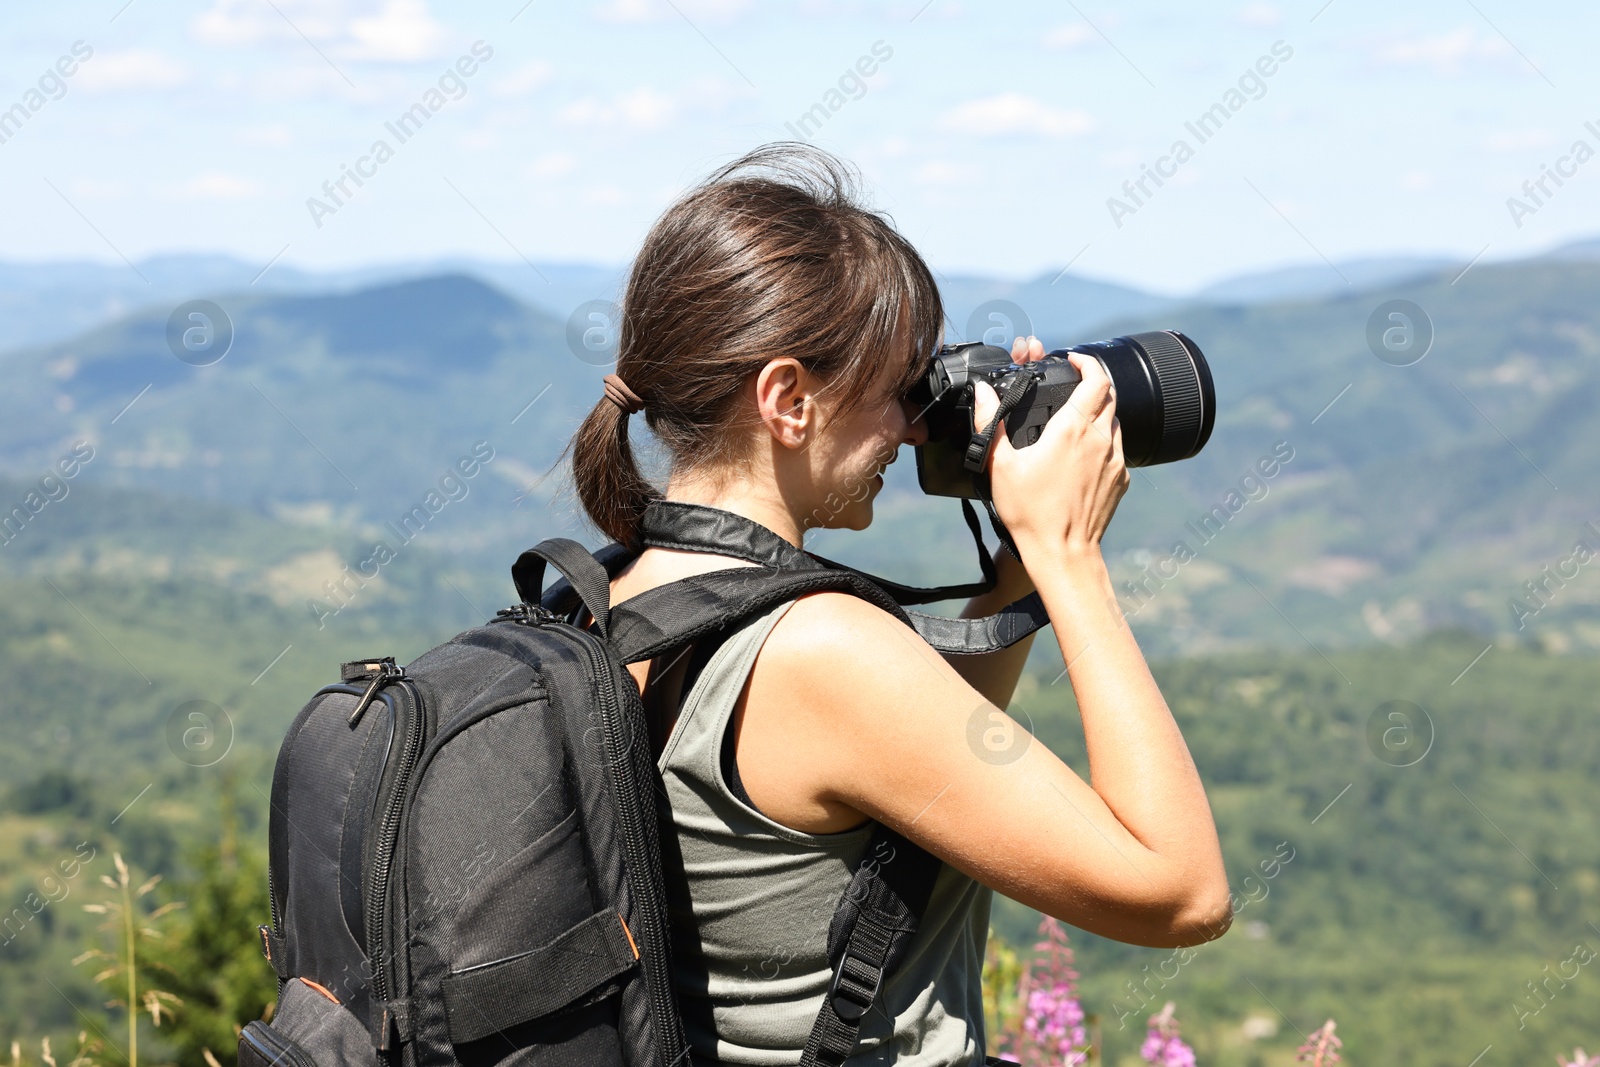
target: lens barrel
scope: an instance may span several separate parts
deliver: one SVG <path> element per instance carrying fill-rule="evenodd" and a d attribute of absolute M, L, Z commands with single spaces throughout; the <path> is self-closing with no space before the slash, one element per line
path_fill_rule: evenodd
<path fill-rule="evenodd" d="M 1117 391 L 1116 411 L 1122 430 L 1125 462 L 1128 467 L 1146 466 L 1186 459 L 1198 454 L 1210 438 L 1215 418 L 1215 392 L 1210 370 L 1197 344 L 1177 331 L 1150 331 L 1076 346 L 1050 354 L 1064 356 L 1067 350 L 1094 355 L 1105 368 Z"/>

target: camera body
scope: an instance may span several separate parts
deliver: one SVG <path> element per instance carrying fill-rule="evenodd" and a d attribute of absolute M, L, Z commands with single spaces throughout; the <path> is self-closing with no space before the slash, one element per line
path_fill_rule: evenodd
<path fill-rule="evenodd" d="M 931 495 L 990 500 L 989 472 L 968 470 L 966 458 L 973 434 L 974 383 L 985 380 L 1002 397 L 1021 378 L 1027 381 L 1019 402 L 1003 419 L 1012 447 L 1025 448 L 1037 442 L 1048 419 L 1066 405 L 1082 377 L 1066 356 L 1074 351 L 1094 356 L 1107 371 L 1115 387 L 1126 463 L 1129 468 L 1174 461 L 1198 454 L 1209 438 L 1214 423 L 1215 399 L 1210 370 L 1198 346 L 1180 332 L 1160 331 L 1118 337 L 1050 352 L 1041 360 L 1015 365 L 1008 350 L 978 342 L 942 346 L 932 358 L 924 377 L 906 396 L 927 421 L 929 440 L 916 451 L 921 490 Z"/>

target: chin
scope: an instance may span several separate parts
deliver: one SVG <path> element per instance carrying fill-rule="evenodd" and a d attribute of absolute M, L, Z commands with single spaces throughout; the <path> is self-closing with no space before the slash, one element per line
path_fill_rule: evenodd
<path fill-rule="evenodd" d="M 859 502 L 854 502 L 838 516 L 837 527 L 857 531 L 866 530 L 873 520 L 873 500 L 870 495 Z"/>

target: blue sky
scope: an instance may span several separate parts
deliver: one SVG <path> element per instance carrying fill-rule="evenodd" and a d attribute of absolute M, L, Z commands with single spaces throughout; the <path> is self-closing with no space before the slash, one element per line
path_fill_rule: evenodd
<path fill-rule="evenodd" d="M 1393 253 L 1513 259 L 1600 232 L 1600 159 L 1561 165 L 1570 175 L 1532 201 L 1521 190 L 1583 140 L 1600 149 L 1600 77 L 1591 55 L 1600 20 L 1594 5 L 1467 0 L 1107 4 L 720 0 L 606 0 L 600 4 L 399 0 L 110 0 L 12 7 L 0 53 L 0 115 L 19 103 L 27 115 L 0 127 L 1 260 L 134 259 L 164 252 L 221 251 L 257 262 L 328 268 L 463 255 L 622 264 L 675 191 L 752 145 L 789 136 L 788 125 L 820 103 L 828 118 L 807 134 L 861 166 L 873 195 L 939 270 L 1027 277 L 1071 263 L 1073 272 L 1173 293 L 1251 269 Z M 359 164 L 370 176 L 315 219 L 306 202 Z M 426 123 L 403 143 L 384 124 L 431 100 Z M 1228 116 L 1203 143 L 1186 127 L 1215 104 Z M 1171 176 L 1133 199 L 1122 187 L 1158 164 Z M 478 41 L 492 56 L 447 75 Z M 1516 195 L 1537 209 L 1513 221 L 1506 198 Z M 379 139 L 393 151 L 381 164 L 370 156 Z M 1180 139 L 1193 151 L 1180 165 L 1171 152 Z M 1112 214 L 1111 196 L 1136 210 Z M 93 56 L 71 60 L 80 40 Z"/>

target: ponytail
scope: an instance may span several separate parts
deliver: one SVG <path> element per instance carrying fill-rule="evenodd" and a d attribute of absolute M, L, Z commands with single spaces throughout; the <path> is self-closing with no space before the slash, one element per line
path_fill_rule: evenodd
<path fill-rule="evenodd" d="M 629 441 L 629 414 L 608 398 L 603 398 L 594 407 L 580 426 L 572 442 L 572 467 L 575 486 L 581 504 L 595 526 L 612 540 L 634 548 L 639 546 L 641 521 L 646 506 L 661 495 L 639 470 Z"/>

